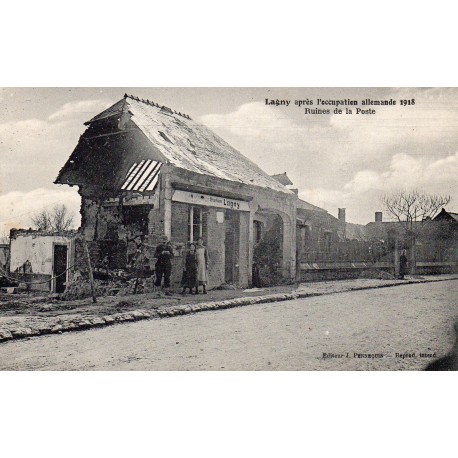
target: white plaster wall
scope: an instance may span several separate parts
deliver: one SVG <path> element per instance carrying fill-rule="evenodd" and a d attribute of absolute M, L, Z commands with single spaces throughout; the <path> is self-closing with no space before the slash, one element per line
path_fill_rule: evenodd
<path fill-rule="evenodd" d="M 22 266 L 27 259 L 31 262 L 33 273 L 38 274 L 52 275 L 53 263 L 53 243 L 67 244 L 70 248 L 70 238 L 62 236 L 39 236 L 29 235 L 19 235 L 15 238 L 11 240 L 10 271 L 14 272 L 18 267 Z M 70 256 L 70 249 L 67 255 Z"/>
<path fill-rule="evenodd" d="M 4 271 L 7 267 L 9 255 L 9 245 L 7 246 L 0 246 L 0 268 Z"/>

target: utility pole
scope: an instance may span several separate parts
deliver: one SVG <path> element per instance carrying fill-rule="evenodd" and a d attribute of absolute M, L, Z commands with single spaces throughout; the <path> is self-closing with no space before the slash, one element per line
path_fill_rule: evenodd
<path fill-rule="evenodd" d="M 83 246 L 86 256 L 88 268 L 89 279 L 91 288 L 92 298 L 93 303 L 97 303 L 93 274 L 91 262 L 90 255 L 86 240 L 84 236 L 82 238 L 82 242 Z"/>

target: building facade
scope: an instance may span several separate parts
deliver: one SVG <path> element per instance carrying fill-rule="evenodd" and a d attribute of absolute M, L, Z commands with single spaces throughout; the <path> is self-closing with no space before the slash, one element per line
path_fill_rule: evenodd
<path fill-rule="evenodd" d="M 63 293 L 72 275 L 71 271 L 74 261 L 75 231 L 57 232 L 26 230 L 13 230 L 10 235 L 10 272 L 20 281 L 32 282 L 29 288 L 58 293 Z"/>
<path fill-rule="evenodd" d="M 92 263 L 96 265 L 106 258 L 111 269 L 128 269 L 140 249 L 146 250 L 144 266 L 154 270 L 154 248 L 165 234 L 171 241 L 174 249 L 172 281 L 175 285 L 180 282 L 184 257 L 188 244 L 202 237 L 208 250 L 209 260 L 209 287 L 217 287 L 226 283 L 245 287 L 252 283 L 254 247 L 262 231 L 262 225 L 277 217 L 282 230 L 277 262 L 279 277 L 288 280 L 295 278 L 296 258 L 296 194 L 274 179 L 208 129 L 186 115 L 149 101 L 126 95 L 123 99 L 88 122 L 88 127 L 69 159 L 59 174 L 56 183 L 78 186 L 81 197 L 82 233 L 88 244 Z M 85 261 L 81 243 L 76 243 L 76 264 L 84 271 Z"/>

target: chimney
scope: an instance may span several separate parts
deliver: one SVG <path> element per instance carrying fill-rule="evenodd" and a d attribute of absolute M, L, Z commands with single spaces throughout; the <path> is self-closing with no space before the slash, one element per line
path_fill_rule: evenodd
<path fill-rule="evenodd" d="M 382 212 L 375 212 L 375 222 L 382 222 L 383 219 L 382 216 L 383 215 Z"/>
<path fill-rule="evenodd" d="M 338 211 L 338 217 L 339 221 L 344 222 L 346 222 L 346 209 L 344 208 L 339 208 Z"/>

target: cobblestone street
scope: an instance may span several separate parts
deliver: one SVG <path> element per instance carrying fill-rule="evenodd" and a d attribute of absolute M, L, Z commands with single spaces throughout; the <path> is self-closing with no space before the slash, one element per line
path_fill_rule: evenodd
<path fill-rule="evenodd" d="M 261 304 L 227 310 L 213 311 L 161 320 L 151 320 L 80 332 L 31 338 L 27 340 L 6 342 L 0 346 L 0 369 L 5 370 L 421 370 L 431 361 L 430 357 L 420 357 L 420 353 L 435 354 L 440 357 L 449 351 L 454 341 L 453 322 L 458 316 L 457 298 L 458 281 L 445 281 L 431 284 L 416 284 L 387 288 L 348 292 L 283 302 Z M 367 355 L 384 355 L 374 358 Z"/>

